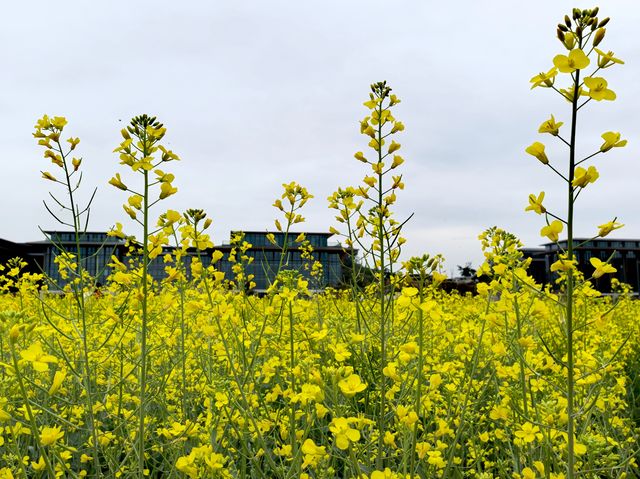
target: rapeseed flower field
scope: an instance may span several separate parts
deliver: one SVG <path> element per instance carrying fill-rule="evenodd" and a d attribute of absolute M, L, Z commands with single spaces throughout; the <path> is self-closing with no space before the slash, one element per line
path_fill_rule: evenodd
<path fill-rule="evenodd" d="M 463 477 L 566 477 L 567 421 L 560 306 L 555 293 L 538 294 L 522 266 L 512 262 L 508 254 L 491 247 L 494 274 L 482 294 L 475 297 L 441 293 L 436 286 L 398 286 L 399 294 L 390 303 L 385 363 L 381 363 L 379 330 L 365 326 L 377 304 L 366 293 L 354 299 L 350 291 L 310 295 L 304 279 L 262 298 L 234 292 L 211 283 L 206 273 L 190 282 L 169 281 L 149 293 L 147 405 L 145 419 L 145 467 L 153 477 Z M 5 272 L 5 285 L 17 288 L 15 293 L 2 295 L 2 397 L 0 413 L 3 429 L 0 448 L 4 477 L 45 477 L 50 473 L 64 477 L 106 476 L 129 477 L 137 468 L 135 446 L 138 439 L 141 295 L 136 272 L 129 272 L 84 301 L 88 349 L 85 359 L 81 326 L 68 318 L 78 309 L 74 295 L 39 297 L 33 279 L 14 270 Z M 639 344 L 638 303 L 622 293 L 617 301 L 601 297 L 585 283 L 578 290 L 575 364 L 577 425 L 576 441 L 577 467 L 598 477 L 635 477 L 638 420 L 630 414 L 637 382 Z M 378 419 L 381 390 L 385 396 L 384 430 L 379 428 Z"/>
<path fill-rule="evenodd" d="M 607 19 L 597 20 L 598 10 L 575 10 L 558 27 L 558 37 L 568 54 L 555 56 L 552 69 L 531 79 L 532 85 L 557 91 L 571 106 L 571 135 L 560 137 L 562 124 L 552 116 L 538 130 L 566 143 L 569 153 L 568 169 L 545 153 L 545 145 L 537 141 L 525 150 L 558 175 L 568 190 L 567 211 L 552 213 L 543 206 L 545 193 L 531 194 L 526 209 L 546 219 L 540 235 L 556 242 L 567 233 L 569 247 L 551 268 L 558 280 L 543 286 L 529 276 L 518 238 L 495 226 L 479 235 L 486 262 L 479 268 L 478 295 L 443 292 L 442 257 L 428 254 L 401 261 L 403 220 L 395 219 L 392 209 L 403 188 L 399 137 L 405 127 L 392 110 L 400 101 L 385 82 L 373 83 L 360 129 L 370 149 L 354 155 L 368 169 L 361 185 L 340 187 L 328 200 L 337 217 L 331 232 L 341 236 L 347 248 L 358 248 L 373 277 L 366 285 L 358 281 L 355 267 L 344 288 L 319 291 L 313 285 L 322 270 L 303 234 L 295 238 L 309 263 L 304 272 L 288 269 L 286 239 L 276 277 L 264 297 L 250 294 L 252 276 L 246 272 L 248 243 L 238 240 L 233 251 L 234 271 L 229 278 L 215 268 L 221 253 L 213 252 L 209 232 L 212 222 L 201 209 L 158 211 L 158 204 L 177 192 L 169 165 L 180 158 L 162 144 L 167 129 L 154 117 L 139 115 L 122 132 L 122 142 L 115 150 L 125 171 L 116 173 L 109 183 L 128 195 L 122 209 L 141 229 L 135 236 L 118 222 L 109 234 L 127 240 L 132 253 L 127 264 L 113 257 L 108 282 L 100 287 L 86 269 L 78 244 L 88 211 L 76 202 L 82 162 L 73 155 L 81 140 L 66 136 L 67 119 L 45 116 L 37 122 L 35 135 L 55 169 L 41 174 L 58 188 L 54 197 L 67 216 L 58 219 L 76 232 L 77 250 L 60 250 L 56 260 L 63 283 L 55 284 L 42 275 L 25 272 L 26 263 L 18 258 L 0 267 L 0 477 L 337 478 L 606 478 L 638 478 L 640 307 L 628 287 L 613 280 L 616 294 L 604 297 L 593 286 L 591 280 L 616 271 L 607 261 L 592 261 L 595 271 L 590 279 L 578 272 L 572 247 L 574 208 L 580 192 L 598 180 L 597 168 L 578 164 L 626 144 L 618 132 L 605 132 L 600 150 L 583 160 L 575 157 L 577 111 L 591 101 L 616 99 L 603 77 L 579 77 L 595 56 L 596 72 L 623 61 L 596 48 L 604 38 Z M 274 227 L 286 235 L 305 220 L 301 211 L 312 194 L 293 181 L 273 204 L 279 216 Z M 151 260 L 165 262 L 166 278 L 158 282 L 148 274 Z M 596 238 L 623 226 L 616 219 L 599 226 Z M 565 90 L 554 86 L 560 73 L 571 83 Z"/>

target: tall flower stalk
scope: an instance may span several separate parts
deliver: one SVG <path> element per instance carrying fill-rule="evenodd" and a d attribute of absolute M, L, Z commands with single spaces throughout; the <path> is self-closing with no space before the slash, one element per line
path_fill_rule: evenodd
<path fill-rule="evenodd" d="M 162 254 L 162 245 L 169 242 L 161 227 L 152 232 L 150 221 L 150 210 L 158 202 L 177 192 L 177 188 L 173 187 L 174 176 L 156 168 L 163 163 L 180 158 L 159 143 L 166 133 L 166 128 L 153 117 L 142 115 L 133 118 L 129 126 L 121 131 L 123 141 L 114 151 L 120 153 L 121 164 L 129 166 L 132 171 L 142 176 L 142 189 L 138 192 L 126 186 L 118 173 L 108 182 L 117 188 L 132 194 L 123 208 L 128 215 L 142 227 L 142 238 L 140 244 L 141 271 L 140 276 L 140 291 L 141 321 L 139 333 L 140 363 L 138 379 L 139 383 L 139 409 L 136 448 L 138 463 L 137 471 L 140 479 L 147 474 L 145 460 L 145 423 L 148 405 L 148 371 L 150 360 L 148 347 L 149 323 L 149 299 L 150 281 L 148 271 L 150 261 Z M 159 186 L 160 191 L 158 196 L 152 196 L 153 186 Z M 111 234 L 123 237 L 120 227 Z"/>
<path fill-rule="evenodd" d="M 90 215 L 90 209 L 96 192 L 96 188 L 85 206 L 81 208 L 78 203 L 77 194 L 82 182 L 81 159 L 73 156 L 80 141 L 76 136 L 67 138 L 65 147 L 61 137 L 67 124 L 66 118 L 57 116 L 51 117 L 45 115 L 36 123 L 34 137 L 38 139 L 38 144 L 45 148 L 44 154 L 58 170 L 55 175 L 48 171 L 42 171 L 42 178 L 61 185 L 65 191 L 66 200 L 60 199 L 51 192 L 51 197 L 62 210 L 62 214 L 55 214 L 45 200 L 44 206 L 54 219 L 62 225 L 73 229 L 73 252 L 67 250 L 54 234 L 49 239 L 58 252 L 54 261 L 58 263 L 60 278 L 68 282 L 64 284 L 53 284 L 54 288 L 60 288 L 71 293 L 75 307 L 75 314 L 67 319 L 73 322 L 79 322 L 82 350 L 81 380 L 85 393 L 89 430 L 93 445 L 93 461 L 97 474 L 101 470 L 94 404 L 94 374 L 90 360 L 90 354 L 88 318 L 85 292 L 93 291 L 96 279 L 85 270 L 84 263 L 88 258 L 82 256 L 81 239 L 87 229 Z"/>
<path fill-rule="evenodd" d="M 403 123 L 396 120 L 391 111 L 400 101 L 385 82 L 379 82 L 372 85 L 368 100 L 363 105 L 371 111 L 361 122 L 360 132 L 370 138 L 368 145 L 373 151 L 373 159 L 368 159 L 362 151 L 354 155 L 357 160 L 369 165 L 372 171 L 362 179 L 365 184 L 356 189 L 356 193 L 364 202 L 344 201 L 350 195 L 344 190 L 340 190 L 329 198 L 330 206 L 341 211 L 338 221 L 347 223 L 349 227 L 348 245 L 361 247 L 365 263 L 372 266 L 375 273 L 377 303 L 375 318 L 369 318 L 367 332 L 376 337 L 379 347 L 379 357 L 375 358 L 379 400 L 377 414 L 378 440 L 375 464 L 378 469 L 383 468 L 385 453 L 384 433 L 388 419 L 387 402 L 387 381 L 383 371 L 388 362 L 387 340 L 392 331 L 395 281 L 393 277 L 394 267 L 400 255 L 400 246 L 406 241 L 400 236 L 403 225 L 394 219 L 391 208 L 395 203 L 397 190 L 404 188 L 401 175 L 393 176 L 389 185 L 388 175 L 403 163 L 404 159 L 397 152 L 402 146 L 390 137 L 404 130 Z M 352 230 L 350 206 L 356 213 L 356 222 Z M 365 211 L 365 203 L 370 208 Z M 330 231 L 334 233 L 338 231 L 334 228 Z"/>
<path fill-rule="evenodd" d="M 597 48 L 604 39 L 609 18 L 598 20 L 599 8 L 590 9 L 573 9 L 571 18 L 567 14 L 557 28 L 557 37 L 568 53 L 556 55 L 553 60 L 553 66 L 548 72 L 539 74 L 531 79 L 532 88 L 543 87 L 552 89 L 570 103 L 570 131 L 568 139 L 562 137 L 559 132 L 564 122 L 557 122 L 553 115 L 539 126 L 539 132 L 557 137 L 568 149 L 569 158 L 566 176 L 552 164 L 542 143 L 536 141 L 525 150 L 548 167 L 566 183 L 567 193 L 567 210 L 565 219 L 549 211 L 543 206 L 544 193 L 530 195 L 527 209 L 545 217 L 546 223 L 540 234 L 557 244 L 560 259 L 551 266 L 551 271 L 558 272 L 564 285 L 564 330 L 566 345 L 566 362 L 562 363 L 566 371 L 567 455 L 567 478 L 573 479 L 578 472 L 576 464 L 576 435 L 579 412 L 576 408 L 575 343 L 574 335 L 576 331 L 575 312 L 575 296 L 577 276 L 577 261 L 574 242 L 575 206 L 577 198 L 588 185 L 595 182 L 600 175 L 594 165 L 586 168 L 579 166 L 597 155 L 626 145 L 626 140 L 620 140 L 620 133 L 608 131 L 602 135 L 604 142 L 596 152 L 581 159 L 577 158 L 577 127 L 579 111 L 592 101 L 614 101 L 617 95 L 608 88 L 608 83 L 602 76 L 596 76 L 600 71 L 614 65 L 623 63 L 610 51 L 606 53 Z M 591 264 L 595 269 L 593 277 L 604 272 L 615 272 L 615 268 L 609 265 L 602 267 L 602 262 L 596 258 L 591 258 Z M 620 225 L 614 220 L 601 226 L 596 237 L 605 236 Z M 555 83 L 559 74 L 568 75 L 570 81 L 567 88 L 558 88 Z M 566 248 L 559 243 L 559 238 L 565 227 L 567 238 Z M 590 66 L 594 67 L 591 73 L 584 72 Z"/>

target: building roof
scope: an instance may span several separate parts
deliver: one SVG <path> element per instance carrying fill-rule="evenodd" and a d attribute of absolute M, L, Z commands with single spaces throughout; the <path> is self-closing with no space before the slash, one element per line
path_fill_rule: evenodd
<path fill-rule="evenodd" d="M 80 233 L 80 243 L 85 244 L 94 244 L 98 245 L 107 244 L 113 245 L 114 244 L 123 244 L 126 242 L 122 239 L 114 236 L 108 236 L 106 231 L 86 231 Z M 74 231 L 70 231 L 42 231 L 48 237 L 42 240 L 30 241 L 23 243 L 29 245 L 45 245 L 53 243 L 49 238 L 61 235 L 74 235 Z M 103 238 L 98 240 L 90 239 L 92 240 L 86 239 L 86 235 L 99 235 Z M 60 242 L 67 242 L 71 240 L 63 240 Z"/>
<path fill-rule="evenodd" d="M 271 234 L 285 234 L 285 232 L 277 231 L 253 230 L 246 230 L 240 229 L 236 230 L 231 230 L 231 234 L 237 233 L 254 234 L 264 234 L 262 235 Z M 304 233 L 305 235 L 324 236 L 329 237 L 334 235 L 330 232 L 305 232 L 289 231 L 287 234 L 292 236 L 297 235 Z"/>
<path fill-rule="evenodd" d="M 573 238 L 574 243 L 577 242 L 592 242 L 592 241 L 613 243 L 614 242 L 624 243 L 627 242 L 640 242 L 640 238 L 612 238 L 608 237 L 604 238 L 582 237 Z M 556 245 L 556 242 L 549 242 L 541 245 L 545 247 Z M 567 243 L 568 239 L 560 239 L 557 243 Z M 589 247 L 594 247 L 593 245 Z"/>
<path fill-rule="evenodd" d="M 0 238 L 0 247 L 11 247 L 13 248 L 18 247 L 22 244 L 18 243 L 16 243 L 11 241 Z"/>

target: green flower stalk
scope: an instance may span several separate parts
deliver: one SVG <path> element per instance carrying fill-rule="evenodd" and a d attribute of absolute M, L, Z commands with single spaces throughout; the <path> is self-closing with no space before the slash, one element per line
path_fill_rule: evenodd
<path fill-rule="evenodd" d="M 151 232 L 150 210 L 158 202 L 177 192 L 177 188 L 173 187 L 174 175 L 156 168 L 163 163 L 179 159 L 177 155 L 160 144 L 166 132 L 166 128 L 153 117 L 142 115 L 133 118 L 129 126 L 121 131 L 123 141 L 114 151 L 119 153 L 121 164 L 128 166 L 132 171 L 142 176 L 143 184 L 140 193 L 125 186 L 118 173 L 108 182 L 117 188 L 132 193 L 123 207 L 130 218 L 139 223 L 143 230 L 142 239 L 140 244 L 142 267 L 142 271 L 140 280 L 141 324 L 139 339 L 140 345 L 139 393 L 139 422 L 136 449 L 138 462 L 137 471 L 139 479 L 146 476 L 145 449 L 145 422 L 148 405 L 148 369 L 150 361 L 147 343 L 148 336 L 149 308 L 148 302 L 150 285 L 148 271 L 149 263 L 162 253 L 162 245 L 168 242 L 162 228 Z M 159 187 L 159 194 L 156 198 L 151 196 L 153 186 Z M 111 233 L 117 236 L 122 235 L 121 230 Z"/>
<path fill-rule="evenodd" d="M 424 360 L 425 354 L 424 347 L 426 342 L 425 333 L 425 311 L 432 309 L 436 303 L 432 301 L 427 301 L 428 290 L 429 286 L 436 287 L 439 283 L 438 279 L 442 276 L 440 271 L 444 258 L 440 255 L 430 256 L 426 254 L 421 257 L 413 257 L 403 264 L 407 276 L 406 280 L 410 287 L 405 289 L 399 302 L 407 297 L 407 292 L 411 294 L 416 293 L 417 303 L 415 310 L 418 326 L 418 360 L 416 376 L 416 385 L 414 395 L 414 406 L 417 417 L 421 417 L 423 387 L 424 383 Z M 416 448 L 418 437 L 420 421 L 416 421 L 413 426 L 410 444 L 409 470 L 411 475 L 415 474 L 417 458 Z"/>
<path fill-rule="evenodd" d="M 391 137 L 404 130 L 404 124 L 394 118 L 391 109 L 401 101 L 384 81 L 372 85 L 368 100 L 363 105 L 371 111 L 360 123 L 360 132 L 370 139 L 368 145 L 373 151 L 373 159 L 368 159 L 363 152 L 357 152 L 354 156 L 357 160 L 370 166 L 371 172 L 363 178 L 364 184 L 355 190 L 355 194 L 363 200 L 356 202 L 349 194 L 349 190 L 340 190 L 329 198 L 330 207 L 339 211 L 338 222 L 347 223 L 349 230 L 348 247 L 358 246 L 362 249 L 364 262 L 373 266 L 376 286 L 377 304 L 376 318 L 367 328 L 379 339 L 380 355 L 376 358 L 377 368 L 379 402 L 377 411 L 378 441 L 375 463 L 378 470 L 383 467 L 385 455 L 384 433 L 388 419 L 387 402 L 387 382 L 383 372 L 387 362 L 387 338 L 392 334 L 393 318 L 393 296 L 395 288 L 394 269 L 400 254 L 400 246 L 406 241 L 401 236 L 402 225 L 394 219 L 391 208 L 395 203 L 397 190 L 403 189 L 402 175 L 394 175 L 389 186 L 388 175 L 403 163 L 404 159 L 397 152 L 402 146 Z M 365 211 L 364 204 L 369 204 L 369 209 Z M 331 232 L 335 234 L 338 230 L 332 227 Z M 356 225 L 350 225 L 353 217 Z"/>
<path fill-rule="evenodd" d="M 10 351 L 16 378 L 18 382 L 20 392 L 24 400 L 24 406 L 28 417 L 30 430 L 36 444 L 40 456 L 44 461 L 49 479 L 54 479 L 56 475 L 49 456 L 42 443 L 31 404 L 28 391 L 27 391 L 18 360 L 15 345 L 19 332 L 17 328 L 11 331 L 9 339 Z"/>
<path fill-rule="evenodd" d="M 55 214 L 45 201 L 44 206 L 54 219 L 62 225 L 73 229 L 75 252 L 66 251 L 55 236 L 48 238 L 59 252 L 54 260 L 58 264 L 60 277 L 68 282 L 63 289 L 72 293 L 76 311 L 71 320 L 80 322 L 83 363 L 81 370 L 81 378 L 86 394 L 86 405 L 89 427 L 93 443 L 93 461 L 97 474 L 101 471 L 100 458 L 98 446 L 94 408 L 94 381 L 90 357 L 88 318 L 85 293 L 95 289 L 95 278 L 91 278 L 83 263 L 88 258 L 83 258 L 81 246 L 81 237 L 86 232 L 89 220 L 90 208 L 96 193 L 95 188 L 85 207 L 81 209 L 76 198 L 82 181 L 81 159 L 73 156 L 80 141 L 78 137 L 68 137 L 64 146 L 61 138 L 68 121 L 63 117 L 45 115 L 36 122 L 34 137 L 38 139 L 38 144 L 45 148 L 44 157 L 50 159 L 52 164 L 60 171 L 61 181 L 48 171 L 41 172 L 43 178 L 63 186 L 66 191 L 66 201 L 57 198 L 54 194 L 50 193 L 52 199 L 70 219 Z M 63 287 L 59 284 L 54 286 Z"/>
<path fill-rule="evenodd" d="M 288 251 L 291 246 L 289 239 L 293 225 L 301 223 L 306 220 L 299 212 L 313 195 L 309 194 L 306 188 L 294 182 L 291 183 L 282 185 L 284 190 L 280 198 L 274 201 L 273 206 L 283 213 L 285 225 L 284 227 L 279 219 L 274 219 L 274 224 L 278 232 L 283 234 L 283 241 L 281 245 L 278 244 L 273 234 L 268 234 L 267 239 L 274 245 L 280 247 L 280 257 L 277 269 L 273 274 L 276 278 L 283 268 L 289 264 L 289 258 Z M 304 241 L 304 237 L 299 237 L 295 239 L 296 244 Z"/>
<path fill-rule="evenodd" d="M 624 63 L 611 52 L 606 53 L 597 48 L 604 38 L 606 31 L 604 27 L 610 19 L 599 20 L 597 16 L 599 11 L 597 7 L 593 9 L 573 9 L 571 19 L 568 15 L 557 27 L 557 37 L 568 53 L 554 56 L 553 67 L 546 73 L 541 73 L 531 79 L 532 87 L 551 88 L 570 103 L 570 131 L 568 139 L 561 136 L 559 131 L 564 122 L 556 122 L 553 115 L 539 127 L 539 133 L 552 135 L 560 140 L 569 150 L 569 163 L 566 175 L 562 174 L 553 164 L 545 151 L 545 145 L 536 141 L 525 150 L 552 170 L 567 184 L 567 211 L 565 219 L 548 211 L 543 205 L 544 193 L 529 196 L 529 205 L 526 209 L 545 216 L 546 224 L 541 231 L 541 235 L 556 243 L 560 252 L 558 261 L 551 266 L 551 270 L 559 273 L 565 287 L 564 302 L 564 331 L 566 343 L 566 363 L 561 363 L 566 369 L 567 457 L 567 478 L 572 479 L 579 473 L 576 467 L 576 441 L 577 423 L 580 413 L 575 407 L 575 348 L 574 334 L 576 330 L 574 297 L 577 275 L 574 239 L 575 205 L 578 197 L 586 187 L 598 179 L 599 174 L 595 166 L 584 168 L 579 165 L 615 147 L 624 147 L 627 140 L 621 140 L 618 132 L 606 132 L 601 136 L 605 142 L 596 152 L 580 160 L 576 157 L 578 112 L 592 101 L 612 101 L 616 99 L 616 93 L 609 88 L 608 82 L 599 75 L 600 71 L 614 65 Z M 616 268 L 603 266 L 601 261 L 592 258 L 591 263 L 597 269 L 594 275 L 614 272 Z M 603 236 L 618 226 L 614 221 L 604 225 L 596 236 Z M 568 76 L 569 84 L 567 88 L 556 87 L 556 79 L 561 74 Z M 557 241 L 566 226 L 567 245 L 564 249 Z M 591 73 L 584 72 L 590 66 L 594 67 Z"/>

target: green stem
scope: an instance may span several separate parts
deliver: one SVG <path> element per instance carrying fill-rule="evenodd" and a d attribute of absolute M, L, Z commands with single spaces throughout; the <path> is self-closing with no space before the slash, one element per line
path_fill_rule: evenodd
<path fill-rule="evenodd" d="M 361 472 L 358 460 L 351 444 L 349 444 L 349 456 L 351 460 L 354 473 L 356 474 L 356 479 L 360 479 L 364 477 L 366 478 L 366 476 Z"/>
<path fill-rule="evenodd" d="M 414 428 L 411 442 L 410 463 L 409 473 L 412 478 L 415 471 L 416 447 L 418 435 L 418 427 L 420 423 L 423 375 L 423 362 L 424 334 L 423 311 L 420 307 L 417 312 L 418 317 L 419 352 L 417 370 L 417 385 L 414 399 L 416 412 L 418 419 L 414 425 Z M 424 289 L 425 279 L 421 273 L 419 295 L 420 305 L 424 300 Z"/>
<path fill-rule="evenodd" d="M 290 332 L 289 330 L 290 362 L 290 378 L 292 395 L 295 395 L 295 375 L 294 370 L 295 366 L 294 339 L 294 318 L 292 304 L 291 300 L 288 301 L 289 324 Z M 296 428 L 295 416 L 296 408 L 295 402 L 291 401 L 290 412 L 290 438 L 292 449 L 292 455 L 295 457 L 297 453 Z"/>
<path fill-rule="evenodd" d="M 29 417 L 29 423 L 32 435 L 36 443 L 39 452 L 44 461 L 50 479 L 55 479 L 56 475 L 48 456 L 40 441 L 40 437 L 35 418 L 30 402 L 19 367 L 14 343 L 10 339 L 11 353 L 14 368 L 20 391 L 25 402 L 26 411 Z"/>
<path fill-rule="evenodd" d="M 526 419 L 529 420 L 528 412 L 527 385 L 525 368 L 526 370 L 524 355 L 524 348 L 520 345 L 518 356 L 518 360 L 520 368 L 520 383 L 523 406 L 523 413 Z M 518 340 L 522 338 L 522 317 L 521 317 L 519 304 L 516 297 L 514 300 L 514 308 L 516 316 L 516 324 Z"/>
<path fill-rule="evenodd" d="M 185 285 L 181 279 L 180 287 L 180 314 L 181 344 L 182 388 L 182 415 L 185 420 L 187 419 L 187 391 L 186 368 L 186 355 L 187 353 L 185 345 L 186 328 L 185 319 L 185 311 L 184 307 L 185 303 Z"/>
<path fill-rule="evenodd" d="M 77 272 L 79 282 L 77 286 L 73 288 L 75 298 L 82 326 L 82 350 L 84 366 L 83 369 L 83 379 L 86 392 L 86 400 L 90 431 L 93 439 L 93 459 L 96 475 L 101 473 L 101 468 L 99 460 L 98 438 L 95 423 L 95 418 L 93 410 L 93 393 L 91 379 L 91 371 L 89 358 L 88 333 L 84 292 L 85 287 L 84 280 L 84 269 L 82 263 L 80 240 L 80 216 L 77 211 L 74 196 L 74 190 L 71 185 L 71 176 L 67 164 L 67 157 L 64 155 L 61 144 L 57 141 L 58 149 L 62 157 L 67 189 L 70 203 L 70 208 L 73 219 L 74 235 L 76 252 Z"/>
<path fill-rule="evenodd" d="M 571 268 L 567 274 L 566 311 L 567 366 L 567 414 L 568 418 L 567 429 L 568 438 L 567 479 L 574 479 L 575 473 L 574 431 L 575 427 L 574 408 L 574 356 L 573 333 L 573 300 L 574 280 L 573 271 Z M 568 187 L 567 241 L 567 257 L 570 263 L 573 259 L 574 253 L 573 241 L 574 189 L 572 182 L 574 178 L 575 164 L 576 140 L 577 110 L 580 70 L 576 70 L 574 82 L 574 92 L 572 104 L 572 116 L 570 146 L 570 157 Z"/>
<path fill-rule="evenodd" d="M 384 237 L 383 220 L 384 222 L 383 205 L 383 174 L 380 168 L 377 173 L 378 177 L 377 220 L 377 236 L 379 251 L 379 258 L 378 273 L 380 310 L 379 327 L 381 355 L 379 369 L 380 390 L 378 424 L 378 448 L 376 462 L 376 466 L 378 470 L 383 470 L 384 440 L 386 405 L 386 383 L 384 373 L 384 369 L 386 366 L 386 323 L 385 272 Z M 382 121 L 378 122 L 377 136 L 378 148 L 378 162 L 382 163 Z M 383 104 L 382 97 L 378 106 L 379 118 L 382 118 Z"/>
<path fill-rule="evenodd" d="M 144 181 L 143 202 L 143 238 L 142 291 L 141 348 L 140 385 L 139 427 L 137 444 L 138 462 L 138 478 L 143 479 L 145 476 L 145 442 L 144 438 L 145 432 L 146 404 L 147 370 L 147 358 L 148 354 L 147 347 L 148 307 L 148 271 L 149 251 L 148 247 L 149 235 L 149 178 L 147 170 L 143 170 Z M 144 146 L 144 157 L 148 156 L 147 146 L 148 142 L 145 134 L 141 139 Z"/>

